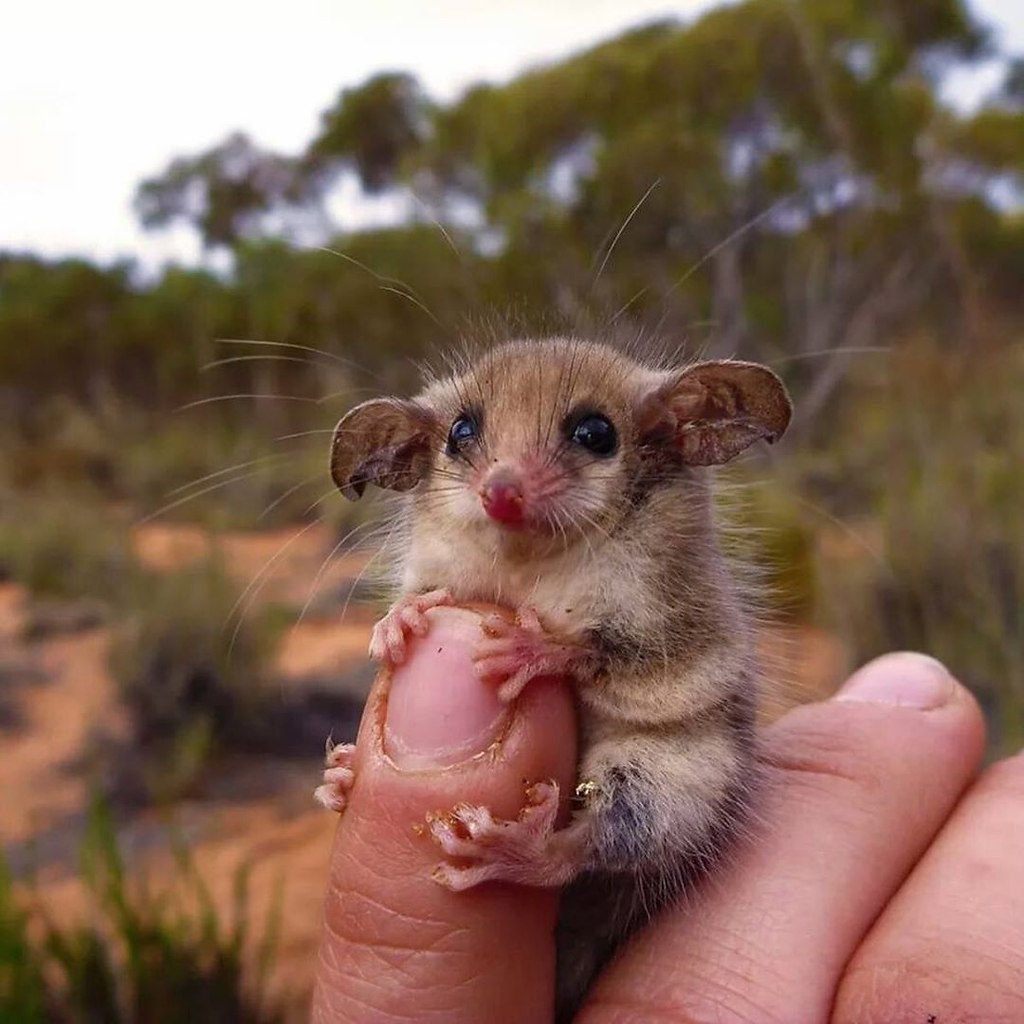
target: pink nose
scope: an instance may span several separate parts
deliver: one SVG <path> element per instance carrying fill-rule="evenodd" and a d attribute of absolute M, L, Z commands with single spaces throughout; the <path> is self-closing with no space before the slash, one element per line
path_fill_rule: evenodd
<path fill-rule="evenodd" d="M 512 481 L 499 478 L 486 483 L 481 490 L 481 498 L 484 509 L 490 517 L 503 525 L 513 527 L 521 525 L 524 519 L 522 493 L 518 484 Z"/>

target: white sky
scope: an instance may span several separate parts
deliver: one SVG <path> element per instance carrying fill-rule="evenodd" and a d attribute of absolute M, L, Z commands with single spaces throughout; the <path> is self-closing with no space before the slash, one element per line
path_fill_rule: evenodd
<path fill-rule="evenodd" d="M 319 114 L 341 89 L 383 69 L 412 70 L 435 97 L 450 98 L 472 80 L 505 80 L 525 65 L 552 59 L 653 17 L 693 14 L 712 5 L 708 0 L 432 0 L 184 0 L 158 5 L 129 0 L 26 0 L 6 6 L 0 26 L 0 248 L 107 258 L 132 254 L 151 264 L 167 258 L 195 260 L 198 250 L 190 232 L 144 234 L 137 226 L 129 203 L 138 181 L 161 170 L 172 157 L 200 151 L 240 128 L 261 144 L 286 152 L 296 152 L 314 132 Z M 1024 53 L 1024 2 L 1020 0 L 975 0 L 974 9 L 1002 30 L 1005 48 Z M 965 95 L 978 86 L 964 82 Z"/>

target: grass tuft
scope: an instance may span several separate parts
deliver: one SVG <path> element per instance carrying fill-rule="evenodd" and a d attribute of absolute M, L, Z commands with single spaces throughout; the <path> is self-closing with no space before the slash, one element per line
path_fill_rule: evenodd
<path fill-rule="evenodd" d="M 30 887 L 28 898 L 19 899 L 7 869 L 0 860 L 0 1019 L 6 1024 L 195 1024 L 281 1024 L 285 1014 L 267 998 L 268 975 L 278 940 L 281 900 L 274 901 L 257 939 L 250 918 L 250 872 L 246 864 L 237 868 L 230 912 L 218 911 L 187 848 L 175 837 L 176 871 L 156 890 L 142 878 L 130 879 L 108 807 L 101 800 L 93 800 L 81 853 L 81 878 L 91 899 L 92 915 L 86 922 L 68 924 L 48 912 Z"/>

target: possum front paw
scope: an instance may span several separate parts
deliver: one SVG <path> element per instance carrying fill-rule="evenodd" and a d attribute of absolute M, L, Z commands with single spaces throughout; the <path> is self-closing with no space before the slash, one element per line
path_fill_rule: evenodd
<path fill-rule="evenodd" d="M 333 744 L 328 740 L 322 784 L 314 792 L 314 798 L 324 807 L 337 813 L 341 813 L 347 805 L 348 797 L 355 780 L 354 768 L 355 744 L 347 743 Z"/>
<path fill-rule="evenodd" d="M 481 623 L 485 638 L 477 644 L 473 654 L 477 675 L 485 681 L 499 684 L 498 693 L 502 700 L 508 702 L 515 699 L 529 682 L 541 676 L 552 675 L 585 678 L 597 672 L 596 654 L 588 647 L 553 637 L 546 631 L 534 609 L 526 608 L 519 611 L 515 623 L 498 613 L 487 616 Z"/>
<path fill-rule="evenodd" d="M 407 650 L 407 637 L 411 634 L 421 638 L 427 634 L 429 626 L 425 613 L 432 608 L 453 604 L 453 598 L 447 590 L 440 589 L 421 594 L 411 594 L 400 598 L 374 627 L 369 648 L 370 657 L 392 667 L 399 665 L 404 660 Z"/>
<path fill-rule="evenodd" d="M 460 863 L 442 862 L 433 871 L 433 880 L 453 891 L 465 890 L 486 881 L 506 881 L 530 886 L 552 887 L 565 884 L 578 873 L 584 861 L 590 829 L 587 820 L 575 819 L 566 829 L 556 830 L 555 824 L 559 806 L 559 787 L 554 781 L 533 784 L 526 790 L 526 802 L 516 820 L 496 819 L 486 807 L 461 804 L 448 813 L 433 813 L 426 815 L 429 834 L 448 857 Z"/>

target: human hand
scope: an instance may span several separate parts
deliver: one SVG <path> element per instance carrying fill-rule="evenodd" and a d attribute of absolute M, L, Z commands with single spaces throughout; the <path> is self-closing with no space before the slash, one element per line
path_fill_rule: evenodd
<path fill-rule="evenodd" d="M 983 724 L 973 698 L 930 659 L 902 653 L 878 660 L 856 674 L 834 700 L 796 709 L 763 732 L 771 777 L 753 837 L 687 905 L 668 910 L 631 941 L 599 980 L 578 1019 L 585 1024 L 624 1024 L 627 1020 L 865 1024 L 1024 1020 L 1024 757 L 994 765 L 972 786 L 982 752 Z M 358 779 L 334 844 L 313 1011 L 315 1024 L 366 1021 L 541 1022 L 552 1019 L 556 892 L 495 884 L 453 894 L 430 879 L 440 851 L 412 828 L 426 813 L 469 800 L 512 817 L 522 804 L 523 780 L 554 778 L 570 792 L 576 762 L 571 694 L 556 682 L 532 684 L 508 710 L 473 675 L 469 652 L 478 635 L 475 615 L 457 608 L 431 611 L 431 631 L 394 675 L 387 700 L 380 681 L 366 708 L 357 758 Z"/>

